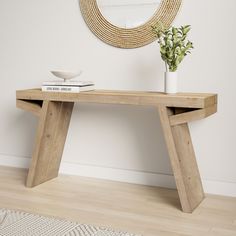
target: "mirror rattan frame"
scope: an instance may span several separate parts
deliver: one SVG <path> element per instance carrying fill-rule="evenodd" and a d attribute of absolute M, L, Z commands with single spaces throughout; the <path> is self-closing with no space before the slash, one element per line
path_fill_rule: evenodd
<path fill-rule="evenodd" d="M 106 43 L 113 46 L 120 48 L 136 48 L 144 46 L 152 42 L 157 39 L 153 33 L 151 26 L 153 26 L 160 22 L 166 27 L 170 26 L 175 18 L 181 6 L 182 0 L 163 0 L 152 18 L 144 24 L 134 28 L 127 29 L 118 27 L 113 25 L 108 21 L 103 16 L 100 11 L 96 0 L 80 0 L 80 6 L 81 12 L 86 23 L 92 32 L 100 39 Z"/>

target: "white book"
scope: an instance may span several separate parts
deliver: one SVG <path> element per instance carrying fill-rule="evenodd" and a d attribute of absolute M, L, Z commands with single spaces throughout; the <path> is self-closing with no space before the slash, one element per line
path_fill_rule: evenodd
<path fill-rule="evenodd" d="M 70 81 L 65 81 L 61 80 L 59 81 L 53 80 L 55 81 L 46 81 L 42 83 L 42 86 L 54 85 L 67 86 L 84 86 L 93 85 L 95 84 L 91 81 L 74 81 L 76 80 L 72 81 L 74 80 Z"/>
<path fill-rule="evenodd" d="M 94 85 L 82 86 L 61 86 L 55 85 L 57 86 L 49 85 L 45 86 L 47 85 L 41 87 L 42 89 L 42 91 L 47 92 L 58 92 L 73 93 L 77 93 L 81 92 L 94 90 Z"/>

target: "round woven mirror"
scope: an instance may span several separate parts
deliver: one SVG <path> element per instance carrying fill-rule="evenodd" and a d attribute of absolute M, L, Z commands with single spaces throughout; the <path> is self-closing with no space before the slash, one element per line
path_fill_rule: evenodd
<path fill-rule="evenodd" d="M 99 38 L 106 43 L 116 47 L 123 48 L 135 48 L 143 46 L 148 44 L 156 40 L 155 35 L 153 34 L 151 26 L 153 26 L 160 23 L 166 27 L 170 26 L 175 18 L 181 6 L 182 0 L 160 0 L 155 11 L 154 15 L 150 16 L 147 21 L 142 23 L 142 24 L 132 28 L 128 27 L 127 28 L 118 26 L 115 25 L 102 14 L 101 8 L 98 4 L 98 0 L 80 0 L 80 8 L 85 21 L 88 26 L 93 33 Z M 124 4 L 124 6 L 131 6 L 131 3 L 137 5 L 134 0 L 130 0 L 130 4 Z M 142 1 L 140 0 L 138 4 L 142 4 Z M 143 5 L 145 4 L 145 0 L 143 0 Z M 112 6 L 116 6 L 114 3 Z M 117 6 L 121 8 L 121 5 Z M 111 1 L 106 1 L 110 3 Z"/>

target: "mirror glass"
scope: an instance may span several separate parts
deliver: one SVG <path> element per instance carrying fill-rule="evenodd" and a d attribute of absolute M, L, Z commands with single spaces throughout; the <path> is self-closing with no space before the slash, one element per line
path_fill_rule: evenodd
<path fill-rule="evenodd" d="M 110 22 L 112 24 L 121 28 L 127 28 L 125 29 L 137 27 L 144 24 L 150 19 L 152 18 L 155 13 L 158 9 L 162 0 L 97 0 L 97 3 L 100 11 L 106 20 Z"/>

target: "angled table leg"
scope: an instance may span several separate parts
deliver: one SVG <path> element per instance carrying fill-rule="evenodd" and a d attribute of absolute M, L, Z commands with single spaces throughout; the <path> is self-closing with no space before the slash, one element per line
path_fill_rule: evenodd
<path fill-rule="evenodd" d="M 159 114 L 169 155 L 173 172 L 175 179 L 178 192 L 183 212 L 190 213 L 199 205 L 204 198 L 204 193 L 199 172 L 189 131 L 188 124 L 186 123 L 171 126 L 170 121 L 170 109 L 164 106 L 159 106 Z"/>
<path fill-rule="evenodd" d="M 54 178 L 58 176 L 59 169 L 65 142 L 69 125 L 74 103 L 72 102 L 63 102 L 43 101 L 43 102 L 39 117 L 39 122 L 37 130 L 35 144 L 32 158 L 31 163 L 28 174 L 26 185 L 28 187 L 33 187 Z"/>

